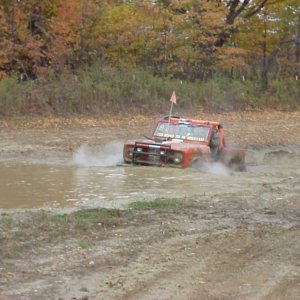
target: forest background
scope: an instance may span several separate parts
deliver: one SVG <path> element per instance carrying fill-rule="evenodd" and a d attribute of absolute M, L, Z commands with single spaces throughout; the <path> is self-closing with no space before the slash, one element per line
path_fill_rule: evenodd
<path fill-rule="evenodd" d="M 217 112 L 271 108 L 290 111 L 300 109 L 300 1 L 294 0 L 106 0 L 0 0 L 0 116 L 47 115 L 67 116 L 75 114 L 96 115 L 115 113 L 147 113 L 168 112 L 172 90 L 177 92 L 177 109 L 195 109 Z"/>

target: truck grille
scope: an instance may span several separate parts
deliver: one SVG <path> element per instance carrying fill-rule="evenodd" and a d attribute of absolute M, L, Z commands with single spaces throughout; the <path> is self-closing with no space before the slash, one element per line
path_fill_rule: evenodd
<path fill-rule="evenodd" d="M 133 164 L 138 164 L 138 163 L 142 164 L 155 165 L 162 165 L 167 163 L 170 151 L 170 145 L 165 145 L 154 143 L 135 142 L 135 145 L 133 150 L 132 161 Z"/>

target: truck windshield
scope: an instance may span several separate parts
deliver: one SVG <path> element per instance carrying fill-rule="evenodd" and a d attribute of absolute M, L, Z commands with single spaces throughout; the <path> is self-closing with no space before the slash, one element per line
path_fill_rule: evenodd
<path fill-rule="evenodd" d="M 198 125 L 194 125 L 182 123 L 177 123 L 159 122 L 155 130 L 154 135 L 154 136 L 167 138 L 171 138 L 187 140 L 196 141 L 203 141 L 207 140 L 210 129 L 210 127 L 206 126 Z"/>

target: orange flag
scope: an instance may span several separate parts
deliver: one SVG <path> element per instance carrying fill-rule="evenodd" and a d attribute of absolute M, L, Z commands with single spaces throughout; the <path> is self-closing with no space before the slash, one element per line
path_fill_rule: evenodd
<path fill-rule="evenodd" d="M 176 104 L 176 95 L 174 90 L 170 99 L 171 102 L 175 104 Z"/>

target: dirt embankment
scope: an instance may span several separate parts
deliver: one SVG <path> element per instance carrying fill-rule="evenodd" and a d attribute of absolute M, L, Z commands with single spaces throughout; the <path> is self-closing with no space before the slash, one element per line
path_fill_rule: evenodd
<path fill-rule="evenodd" d="M 128 210 L 84 210 L 68 215 L 43 211 L 3 212 L 0 217 L 0 299 L 67 299 L 264 299 L 299 299 L 300 291 L 300 170 L 299 157 L 300 135 L 300 113 L 268 113 L 262 114 L 247 113 L 240 115 L 208 116 L 222 121 L 226 129 L 227 141 L 232 144 L 242 144 L 248 149 L 268 148 L 279 145 L 288 150 L 283 153 L 274 153 L 265 158 L 263 170 L 257 164 L 245 174 L 245 189 L 231 189 L 219 191 L 218 187 L 223 178 L 217 176 L 209 194 L 172 201 L 163 207 L 158 200 L 150 207 L 143 203 Z M 46 128 L 1 129 L 1 160 L 52 152 L 67 153 L 82 143 L 93 145 L 113 139 L 125 139 L 135 133 L 146 133 L 151 127 L 149 121 L 140 130 L 136 123 L 119 125 L 101 126 L 96 122 L 87 126 L 50 126 Z M 291 146 L 294 152 L 288 152 Z"/>

